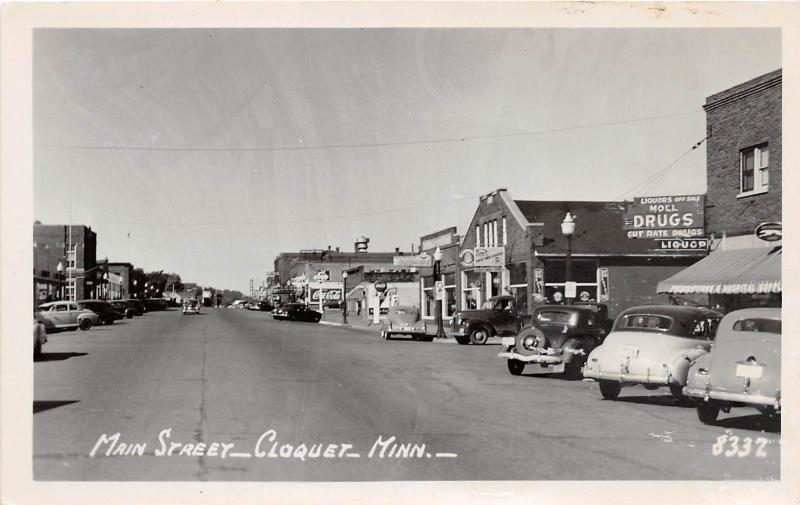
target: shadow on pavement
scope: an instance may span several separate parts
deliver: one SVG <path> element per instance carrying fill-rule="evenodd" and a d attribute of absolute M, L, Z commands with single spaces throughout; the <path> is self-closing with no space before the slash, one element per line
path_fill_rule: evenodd
<path fill-rule="evenodd" d="M 74 357 L 78 357 L 88 355 L 88 353 L 82 352 L 52 352 L 50 353 L 43 353 L 38 357 L 33 360 L 36 362 L 52 361 L 56 361 L 65 360 Z"/>
<path fill-rule="evenodd" d="M 637 396 L 621 396 L 614 400 L 613 401 L 625 403 L 642 404 L 647 405 L 693 408 L 694 404 L 685 400 L 679 400 L 669 394 L 667 395 Z"/>
<path fill-rule="evenodd" d="M 726 428 L 759 431 L 770 433 L 781 433 L 781 419 L 779 415 L 772 418 L 761 414 L 755 414 L 749 415 L 726 418 L 718 420 L 716 426 Z"/>
<path fill-rule="evenodd" d="M 76 400 L 74 401 L 33 401 L 33 414 L 59 407 L 80 402 Z"/>

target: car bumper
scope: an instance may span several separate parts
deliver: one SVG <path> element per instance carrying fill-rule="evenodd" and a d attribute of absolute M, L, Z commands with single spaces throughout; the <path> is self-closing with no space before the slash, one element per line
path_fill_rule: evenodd
<path fill-rule="evenodd" d="M 717 391 L 686 387 L 682 390 L 684 395 L 699 398 L 706 400 L 714 400 L 763 406 L 768 406 L 780 410 L 781 403 L 779 398 L 762 395 L 753 395 L 745 393 L 740 393 Z"/>
<path fill-rule="evenodd" d="M 604 372 L 584 369 L 583 374 L 584 378 L 599 380 L 608 380 L 622 382 L 628 382 L 646 384 L 652 384 L 667 385 L 671 383 L 671 376 L 667 375 L 641 374 L 634 374 L 614 372 Z"/>
<path fill-rule="evenodd" d="M 561 356 L 557 356 L 544 354 L 524 355 L 518 353 L 514 351 L 498 352 L 498 357 L 515 360 L 527 363 L 557 364 L 564 362 Z"/>

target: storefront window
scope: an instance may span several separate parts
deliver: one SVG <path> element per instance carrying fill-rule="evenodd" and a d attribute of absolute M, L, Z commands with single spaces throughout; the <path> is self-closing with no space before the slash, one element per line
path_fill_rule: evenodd
<path fill-rule="evenodd" d="M 576 282 L 576 295 L 573 301 L 581 301 L 585 302 L 598 300 L 597 270 L 598 266 L 597 262 L 592 260 L 572 260 L 570 281 Z M 544 269 L 545 291 L 545 303 L 566 303 L 566 292 L 565 288 L 566 274 L 566 260 L 550 260 L 545 263 Z"/>
<path fill-rule="evenodd" d="M 484 272 L 474 271 L 464 271 L 462 274 L 462 307 L 465 309 L 477 309 L 482 301 L 481 291 L 484 279 Z"/>

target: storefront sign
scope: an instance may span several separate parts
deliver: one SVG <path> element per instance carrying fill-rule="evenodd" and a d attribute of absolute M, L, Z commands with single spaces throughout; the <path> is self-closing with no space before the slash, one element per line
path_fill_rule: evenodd
<path fill-rule="evenodd" d="M 337 301 L 341 299 L 341 291 L 337 289 L 329 290 L 315 289 L 311 289 L 311 299 L 313 303 L 317 303 L 321 300 L 332 300 Z"/>
<path fill-rule="evenodd" d="M 317 282 L 323 282 L 328 281 L 330 277 L 329 272 L 320 270 L 313 277 L 313 279 Z"/>
<path fill-rule="evenodd" d="M 629 239 L 658 239 L 681 238 L 696 238 L 704 236 L 704 195 L 679 195 L 677 196 L 658 196 L 636 197 L 633 204 L 629 206 L 624 216 L 624 228 Z"/>
<path fill-rule="evenodd" d="M 609 268 L 603 267 L 598 269 L 598 301 L 604 302 L 609 300 Z"/>
<path fill-rule="evenodd" d="M 505 263 L 505 247 L 477 247 L 473 249 L 465 249 L 461 251 L 460 256 L 462 268 L 489 267 L 502 267 Z"/>
<path fill-rule="evenodd" d="M 380 293 L 386 291 L 387 287 L 387 283 L 384 281 L 378 281 L 374 283 L 375 290 Z"/>
<path fill-rule="evenodd" d="M 543 300 L 544 294 L 544 268 L 534 268 L 533 272 L 534 274 L 534 285 L 533 294 L 535 300 L 540 301 L 539 298 L 540 296 Z"/>
<path fill-rule="evenodd" d="M 419 267 L 431 267 L 433 263 L 432 256 L 424 252 L 418 255 L 404 256 L 393 256 L 393 262 L 394 266 Z"/>
<path fill-rule="evenodd" d="M 573 281 L 566 281 L 565 284 L 565 294 L 566 298 L 572 299 L 576 298 L 577 292 L 577 283 Z"/>
<path fill-rule="evenodd" d="M 686 251 L 704 251 L 708 250 L 709 244 L 709 240 L 705 238 L 701 238 L 697 239 L 664 239 L 656 240 L 657 248 L 659 250 L 664 250 L 675 251 L 679 250 Z"/>
<path fill-rule="evenodd" d="M 755 230 L 756 237 L 762 240 L 770 242 L 778 241 L 782 240 L 782 222 L 766 222 L 758 225 Z"/>

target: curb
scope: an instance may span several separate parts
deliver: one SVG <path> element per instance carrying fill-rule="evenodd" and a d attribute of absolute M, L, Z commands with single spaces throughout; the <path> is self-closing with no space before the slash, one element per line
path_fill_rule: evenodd
<path fill-rule="evenodd" d="M 344 328 L 370 333 L 377 334 L 378 332 L 377 327 L 373 327 L 355 326 L 349 324 L 345 324 L 336 322 L 324 321 L 320 320 L 318 324 L 325 325 L 335 327 Z M 448 335 L 445 339 L 434 339 L 432 343 L 452 344 L 456 343 L 455 339 L 451 336 Z"/>

